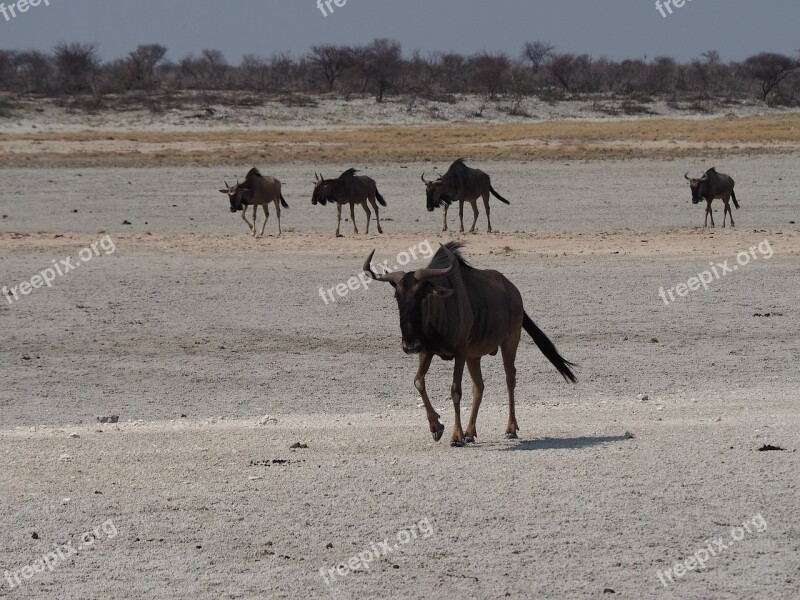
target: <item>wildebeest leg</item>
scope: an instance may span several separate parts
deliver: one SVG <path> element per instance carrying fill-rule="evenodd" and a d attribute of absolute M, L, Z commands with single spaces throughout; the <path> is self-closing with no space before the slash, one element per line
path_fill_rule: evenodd
<path fill-rule="evenodd" d="M 515 362 L 516 354 L 520 339 L 521 332 L 521 328 L 509 334 L 501 346 L 501 350 L 506 376 L 506 380 L 509 397 L 509 417 L 506 432 L 506 438 L 511 439 L 516 439 L 519 428 L 515 416 L 515 396 L 516 374 Z"/>
<path fill-rule="evenodd" d="M 477 198 L 470 201 L 473 211 L 473 223 L 470 230 L 470 233 L 474 233 L 479 213 L 477 206 Z"/>
<path fill-rule="evenodd" d="M 379 208 L 377 204 L 375 199 L 371 197 L 370 202 L 372 206 L 375 211 L 376 219 L 377 226 L 379 234 L 382 234 L 383 232 L 380 222 L 379 215 Z"/>
<path fill-rule="evenodd" d="M 462 383 L 465 360 L 464 356 L 456 356 L 454 362 L 454 368 L 453 381 L 451 389 L 451 396 L 453 403 L 455 419 L 453 433 L 451 440 L 451 446 L 459 447 L 464 445 L 464 434 L 461 423 L 460 405 L 462 394 Z"/>
<path fill-rule="evenodd" d="M 255 229 L 254 227 L 246 217 L 247 209 L 245 206 L 242 210 L 241 216 L 242 218 L 248 226 L 249 230 L 255 235 Z"/>
<path fill-rule="evenodd" d="M 710 215 L 711 221 L 711 227 L 713 228 L 715 227 L 711 205 L 712 203 L 711 201 L 707 201 L 706 218 L 704 225 L 704 229 L 707 225 L 708 218 Z"/>
<path fill-rule="evenodd" d="M 268 208 L 268 204 L 266 203 L 262 205 L 263 211 L 265 215 L 265 219 L 262 225 L 261 231 L 260 232 L 259 237 L 263 237 L 265 229 L 269 216 Z"/>
<path fill-rule="evenodd" d="M 274 203 L 275 203 L 276 214 L 278 225 L 278 231 L 277 235 L 279 236 L 282 234 L 281 225 L 281 211 L 280 200 L 276 199 Z"/>
<path fill-rule="evenodd" d="M 417 373 L 415 377 L 414 384 L 420 395 L 424 405 L 431 432 L 434 440 L 438 442 L 441 438 L 445 427 L 439 422 L 440 415 L 434 409 L 430 401 L 426 390 L 425 381 L 425 377 L 430 367 L 433 356 L 432 354 L 427 354 L 423 352 L 419 354 L 419 365 Z"/>
<path fill-rule="evenodd" d="M 489 202 L 490 198 L 488 193 L 483 195 L 483 200 L 487 217 L 488 227 L 487 231 L 490 233 L 492 232 L 492 229 L 490 217 L 490 207 Z"/>
<path fill-rule="evenodd" d="M 252 235 L 255 237 L 257 234 L 256 223 L 257 225 L 257 216 L 258 204 L 254 204 L 253 207 L 253 218 Z"/>
<path fill-rule="evenodd" d="M 356 220 L 355 222 L 354 209 L 355 204 L 354 202 L 350 202 L 350 212 L 352 224 L 354 229 L 354 233 L 357 235 L 359 233 L 357 227 Z"/>
<path fill-rule="evenodd" d="M 443 226 L 442 230 L 443 232 L 448 230 L 447 223 L 447 218 L 448 204 L 445 203 L 443 206 Z"/>
<path fill-rule="evenodd" d="M 337 220 L 336 237 L 342 237 L 341 233 L 340 232 L 341 214 L 342 210 L 342 204 L 337 202 Z"/>
<path fill-rule="evenodd" d="M 725 208 L 725 213 L 727 213 L 730 217 L 731 223 L 730 227 L 735 227 L 734 220 L 733 221 L 732 211 L 730 207 L 729 200 L 730 202 L 730 198 L 729 196 L 723 199 Z M 725 217 L 724 215 L 723 222 L 723 228 L 725 225 Z"/>
<path fill-rule="evenodd" d="M 463 211 L 464 205 L 464 201 L 460 199 L 459 202 L 459 206 L 460 228 L 460 232 L 463 233 L 464 231 Z"/>
<path fill-rule="evenodd" d="M 477 437 L 476 424 L 479 408 L 481 403 L 484 390 L 484 384 L 481 371 L 480 358 L 467 359 L 466 363 L 473 383 L 472 388 L 472 405 L 469 419 L 465 435 L 465 442 L 468 443 L 474 442 Z"/>
<path fill-rule="evenodd" d="M 365 201 L 362 201 L 362 206 L 366 214 L 366 226 L 365 235 L 369 235 L 369 228 L 371 217 L 371 212 L 369 209 L 367 200 L 363 200 Z"/>

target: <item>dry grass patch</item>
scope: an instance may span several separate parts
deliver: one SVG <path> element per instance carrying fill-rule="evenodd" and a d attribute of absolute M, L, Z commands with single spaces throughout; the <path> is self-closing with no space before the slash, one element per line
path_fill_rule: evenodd
<path fill-rule="evenodd" d="M 9 133 L 0 134 L 0 156 L 7 165 L 39 164 L 123 166 L 157 166 L 212 165 L 253 161 L 257 158 L 277 162 L 338 160 L 360 161 L 448 160 L 456 156 L 503 159 L 648 158 L 791 152 L 800 150 L 800 114 L 786 114 L 755 117 L 728 116 L 712 119 L 654 119 L 619 121 L 551 121 L 522 124 L 497 124 L 465 123 L 419 126 L 358 127 L 310 129 L 254 129 L 162 131 L 108 131 Z"/>

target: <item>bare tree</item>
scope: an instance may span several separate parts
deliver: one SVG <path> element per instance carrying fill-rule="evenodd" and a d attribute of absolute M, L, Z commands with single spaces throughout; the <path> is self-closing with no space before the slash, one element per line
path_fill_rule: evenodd
<path fill-rule="evenodd" d="M 4 50 L 0 50 L 0 86 L 6 89 L 10 89 L 12 86 L 12 82 L 14 78 L 14 72 L 15 52 Z"/>
<path fill-rule="evenodd" d="M 156 68 L 164 59 L 167 53 L 167 48 L 158 44 L 139 45 L 137 49 L 129 54 L 127 60 L 127 64 L 130 80 L 129 85 L 133 87 L 151 89 L 155 83 L 154 77 Z"/>
<path fill-rule="evenodd" d="M 299 86 L 299 82 L 303 81 L 306 77 L 308 68 L 307 62 L 303 59 L 295 62 L 287 52 L 275 52 L 270 59 L 270 86 L 274 89 L 280 91 L 288 91 Z"/>
<path fill-rule="evenodd" d="M 224 89 L 227 85 L 227 79 L 228 65 L 222 52 L 218 50 L 204 49 L 199 58 L 189 55 L 180 60 L 180 80 L 189 79 L 195 84 L 189 87 L 201 89 Z"/>
<path fill-rule="evenodd" d="M 401 46 L 398 42 L 385 39 L 377 39 L 364 47 L 357 47 L 352 49 L 353 65 L 361 80 L 361 91 L 365 92 L 370 82 L 374 82 L 376 86 L 376 101 L 382 102 L 386 92 L 400 74 L 403 63 Z"/>
<path fill-rule="evenodd" d="M 555 50 L 555 46 L 541 41 L 527 42 L 524 46 L 522 52 L 522 59 L 530 63 L 533 70 L 534 75 L 538 74 L 540 70 Z"/>
<path fill-rule="evenodd" d="M 667 93 L 673 89 L 677 74 L 677 64 L 672 58 L 666 57 L 656 57 L 650 66 L 647 80 L 649 89 L 653 93 Z"/>
<path fill-rule="evenodd" d="M 563 53 L 565 54 L 553 54 L 547 64 L 550 72 L 557 82 L 563 86 L 566 91 L 572 92 L 577 90 L 580 77 L 586 74 L 591 65 L 591 58 L 587 55 L 576 56 L 571 54 Z"/>
<path fill-rule="evenodd" d="M 336 82 L 343 73 L 352 63 L 352 53 L 349 47 L 338 45 L 328 44 L 312 46 L 308 59 L 310 63 L 319 69 L 326 84 L 329 92 L 333 92 Z"/>
<path fill-rule="evenodd" d="M 220 50 L 212 49 L 204 49 L 201 54 L 201 68 L 205 71 L 209 84 L 224 88 L 224 85 L 228 69 L 228 64 L 223 54 Z"/>
<path fill-rule="evenodd" d="M 466 76 L 467 62 L 464 56 L 453 52 L 442 54 L 440 60 L 440 69 L 447 91 L 451 92 L 463 92 L 466 81 Z"/>
<path fill-rule="evenodd" d="M 746 59 L 744 65 L 751 77 L 760 83 L 760 95 L 761 99 L 766 101 L 770 93 L 778 87 L 782 81 L 798 68 L 798 62 L 790 57 L 781 54 L 773 53 L 761 53 Z"/>
<path fill-rule="evenodd" d="M 507 82 L 507 78 L 511 63 L 509 57 L 504 54 L 491 54 L 484 52 L 470 58 L 469 63 L 469 67 L 472 75 L 471 79 L 475 86 L 488 94 L 490 100 L 494 99 L 497 93 L 503 90 Z"/>
<path fill-rule="evenodd" d="M 90 91 L 97 98 L 96 77 L 100 64 L 97 54 L 97 44 L 66 43 L 61 41 L 54 49 L 53 53 L 57 74 L 59 89 L 61 93 L 71 94 Z"/>
<path fill-rule="evenodd" d="M 242 78 L 242 85 L 246 88 L 250 89 L 263 90 L 267 88 L 270 74 L 270 64 L 264 59 L 252 54 L 248 54 L 243 57 L 240 67 Z"/>

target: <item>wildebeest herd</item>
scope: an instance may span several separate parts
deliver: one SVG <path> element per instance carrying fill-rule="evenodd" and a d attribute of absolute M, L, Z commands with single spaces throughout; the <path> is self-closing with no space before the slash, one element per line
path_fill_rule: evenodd
<path fill-rule="evenodd" d="M 419 365 L 414 381 L 425 408 L 431 434 L 436 441 L 441 439 L 444 429 L 426 391 L 425 378 L 434 356 L 454 361 L 451 395 L 455 416 L 451 446 L 462 446 L 477 439 L 476 422 L 484 390 L 481 368 L 481 357 L 501 353 L 505 371 L 509 402 L 509 413 L 505 436 L 510 439 L 516 438 L 519 430 L 515 415 L 516 355 L 523 328 L 567 382 L 577 382 L 571 367 L 577 366 L 562 357 L 554 345 L 525 311 L 520 291 L 499 271 L 476 269 L 461 256 L 462 243 L 450 242 L 440 247 L 427 266 L 410 273 L 396 271 L 379 274 L 372 269 L 373 250 L 363 265 L 363 271 L 374 280 L 392 284 L 398 307 L 404 353 L 419 355 Z M 426 207 L 429 212 L 442 206 L 444 214 L 442 231 L 447 231 L 447 207 L 455 202 L 459 203 L 460 231 L 464 233 L 463 204 L 468 201 L 473 209 L 473 221 L 469 232 L 474 233 L 479 213 L 476 200 L 482 197 L 487 217 L 487 231 L 492 232 L 489 203 L 490 195 L 509 204 L 493 187 L 489 176 L 482 171 L 466 166 L 463 159 L 457 159 L 445 174 L 433 180 L 422 178 L 426 191 Z M 348 203 L 355 235 L 359 232 L 355 220 L 355 205 L 360 204 L 367 215 L 365 234 L 369 232 L 371 213 L 368 203 L 373 207 L 379 233 L 383 233 L 378 206 L 388 206 L 373 179 L 349 168 L 336 179 L 327 179 L 315 172 L 312 205 L 337 204 L 336 236 L 340 237 L 342 207 Z M 280 236 L 280 207 L 288 208 L 278 179 L 264 176 L 254 167 L 248 173 L 244 182 L 219 190 L 229 196 L 231 212 L 242 211 L 242 216 L 255 237 L 258 205 L 263 207 L 265 218 L 259 236 L 263 234 L 269 214 L 267 205 L 274 203 Z M 732 178 L 711 168 L 701 178 L 684 177 L 689 181 L 693 204 L 707 201 L 705 228 L 709 214 L 714 228 L 711 202 L 720 198 L 725 205 L 723 227 L 729 214 L 734 227 L 729 201 L 739 208 Z M 463 373 L 465 365 L 472 380 L 472 405 L 466 429 L 462 427 L 460 409 Z M 253 224 L 246 219 L 246 209 L 253 205 Z"/>
<path fill-rule="evenodd" d="M 492 232 L 489 201 L 491 195 L 506 204 L 511 204 L 493 188 L 489 175 L 478 169 L 468 167 L 460 157 L 453 162 L 446 173 L 434 180 L 426 179 L 424 172 L 421 177 L 426 189 L 426 208 L 431 213 L 437 208 L 443 208 L 443 232 L 448 231 L 447 218 L 448 207 L 455 202 L 459 203 L 460 232 L 464 233 L 463 207 L 466 201 L 473 207 L 473 221 L 469 231 L 474 234 L 479 214 L 477 199 L 482 197 L 487 219 L 487 231 Z M 383 233 L 378 206 L 388 206 L 378 189 L 375 180 L 367 176 L 357 175 L 358 170 L 350 168 L 334 179 L 327 179 L 315 172 L 312 205 L 336 204 L 337 210 L 336 236 L 341 237 L 340 231 L 342 207 L 348 203 L 355 235 L 359 233 L 355 218 L 355 205 L 361 205 L 366 214 L 365 234 L 369 233 L 371 214 L 368 203 L 374 208 L 378 233 Z M 225 188 L 218 191 L 229 196 L 231 212 L 240 212 L 253 236 L 262 236 L 269 216 L 268 204 L 274 204 L 278 223 L 278 235 L 282 234 L 280 222 L 281 208 L 290 208 L 282 194 L 281 183 L 277 178 L 263 175 L 253 167 L 246 176 L 244 182 L 231 186 L 225 182 Z M 715 227 L 711 206 L 713 200 L 720 199 L 724 202 L 723 228 L 730 214 L 731 227 L 735 227 L 729 201 L 739 208 L 734 189 L 735 183 L 732 178 L 711 168 L 699 178 L 690 178 L 688 172 L 684 176 L 689 182 L 692 194 L 692 204 L 707 201 L 704 229 L 711 216 L 711 228 Z M 259 205 L 263 208 L 265 219 L 260 232 L 255 228 Z M 249 206 L 253 206 L 253 224 L 248 221 L 246 213 Z"/>

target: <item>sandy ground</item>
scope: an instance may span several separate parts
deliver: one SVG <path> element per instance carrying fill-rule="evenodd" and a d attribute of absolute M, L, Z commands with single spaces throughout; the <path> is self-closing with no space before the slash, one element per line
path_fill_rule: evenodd
<path fill-rule="evenodd" d="M 291 209 L 283 213 L 284 236 L 252 239 L 216 189 L 242 169 L 0 169 L 0 285 L 16 285 L 108 235 L 115 247 L 14 303 L 0 297 L 0 455 L 0 577 L 0 598 L 442 598 L 460 595 L 482 598 L 788 598 L 800 596 L 799 462 L 800 252 L 797 156 L 736 157 L 715 166 L 737 177 L 736 228 L 702 229 L 703 208 L 690 205 L 682 173 L 713 165 L 678 161 L 481 162 L 511 206 L 492 200 L 494 234 L 488 236 L 481 213 L 478 235 L 439 234 L 441 214 L 427 214 L 418 174 L 434 164 L 366 165 L 390 205 L 382 212 L 386 234 L 334 236 L 334 209 L 310 206 L 312 167 L 294 164 L 269 167 L 282 180 Z M 578 364 L 579 385 L 566 385 L 528 339 L 517 358 L 519 442 L 503 440 L 507 398 L 499 357 L 483 361 L 487 388 L 478 424 L 478 444 L 460 450 L 432 441 L 412 383 L 416 359 L 401 352 L 397 312 L 389 287 L 377 283 L 326 304 L 318 293 L 352 277 L 373 247 L 391 266 L 403 250 L 463 237 L 475 266 L 500 269 L 520 288 L 528 311 L 566 357 Z M 658 294 L 752 247 L 757 258 L 667 306 Z M 451 363 L 436 361 L 427 386 L 447 428 L 454 422 L 448 397 Z M 319 571 L 333 568 L 388 539 L 393 550 L 370 564 L 326 583 Z M 658 575 L 721 538 L 726 548 L 664 588 Z M 25 579 L 22 569 L 69 542 L 80 551 Z M 120 415 L 119 424 L 97 424 L 97 415 Z M 86 547 L 80 534 L 97 528 L 97 539 Z M 429 535 L 405 533 L 421 521 Z M 327 175 L 350 165 L 322 164 Z M 785 451 L 758 452 L 767 443 Z"/>

